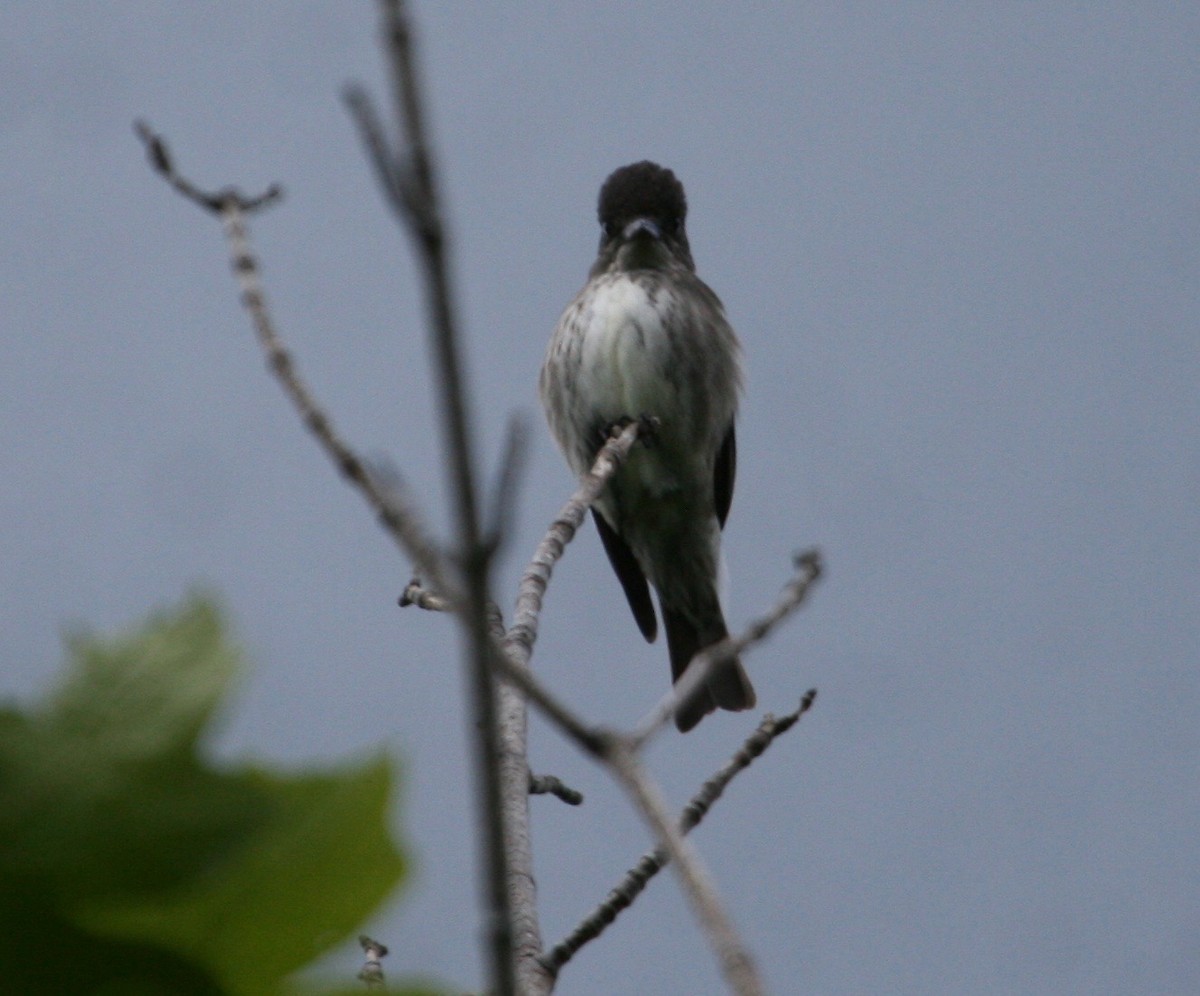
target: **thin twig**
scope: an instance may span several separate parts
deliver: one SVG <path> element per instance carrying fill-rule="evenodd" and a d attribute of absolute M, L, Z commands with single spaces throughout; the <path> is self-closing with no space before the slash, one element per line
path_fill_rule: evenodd
<path fill-rule="evenodd" d="M 583 803 L 584 797 L 581 792 L 568 786 L 555 776 L 549 775 L 534 776 L 530 774 L 529 789 L 530 795 L 543 794 L 551 794 L 568 804 L 577 807 Z"/>
<path fill-rule="evenodd" d="M 820 553 L 814 549 L 797 555 L 793 560 L 797 573 L 785 586 L 775 606 L 762 616 L 750 623 L 739 636 L 722 641 L 698 653 L 682 676 L 635 728 L 631 741 L 636 748 L 640 748 L 669 723 L 681 704 L 697 692 L 716 668 L 734 659 L 750 646 L 762 640 L 784 619 L 798 609 L 821 574 Z"/>
<path fill-rule="evenodd" d="M 668 863 L 669 857 L 665 848 L 658 846 L 642 856 L 602 902 L 565 938 L 551 949 L 542 959 L 547 969 L 556 974 L 582 946 L 601 935 L 622 911 L 629 907 L 657 873 Z M 791 728 L 812 705 L 817 696 L 815 688 L 804 695 L 798 710 L 781 717 L 765 716 L 756 730 L 726 764 L 704 783 L 682 811 L 679 822 L 681 832 L 687 834 L 699 824 L 730 782 L 768 748 L 776 738 Z"/>
<path fill-rule="evenodd" d="M 146 146 L 151 163 L 173 188 L 195 204 L 219 215 L 228 241 L 232 269 L 241 287 L 241 302 L 246 309 L 267 364 L 303 422 L 341 474 L 363 495 L 389 536 L 442 593 L 455 590 L 450 569 L 422 521 L 413 502 L 394 471 L 377 472 L 336 432 L 333 422 L 299 374 L 291 354 L 277 330 L 266 300 L 259 263 L 250 243 L 245 215 L 270 205 L 278 196 L 278 184 L 262 195 L 248 198 L 229 187 L 218 193 L 207 193 L 177 171 L 165 139 L 140 120 L 134 128 Z M 451 594 L 436 596 L 450 601 Z"/>
<path fill-rule="evenodd" d="M 236 201 L 228 200 L 222 206 L 220 214 L 230 248 L 233 269 L 241 287 L 241 300 L 249 315 L 270 369 L 280 383 L 302 420 L 340 471 L 363 495 L 376 513 L 381 523 L 405 553 L 412 558 L 423 575 L 430 577 L 439 591 L 453 593 L 457 586 L 431 538 L 422 527 L 414 505 L 396 484 L 385 485 L 370 472 L 368 465 L 336 431 L 331 420 L 297 372 L 290 353 L 279 336 L 267 305 L 258 264 L 250 245 L 241 207 Z"/>
<path fill-rule="evenodd" d="M 235 188 L 229 187 L 216 192 L 205 191 L 177 172 L 168 148 L 160 136 L 144 121 L 139 120 L 134 123 L 135 132 L 146 148 L 148 158 L 153 168 L 181 195 L 211 213 L 220 213 L 228 202 L 233 201 L 243 213 L 249 214 L 270 206 L 283 197 L 283 190 L 279 184 L 273 184 L 259 195 L 244 195 Z"/>
<path fill-rule="evenodd" d="M 736 996 L 761 996 L 764 990 L 752 958 L 728 916 L 703 861 L 670 816 L 666 803 L 657 787 L 645 772 L 632 745 L 616 737 L 611 743 L 608 758 L 614 772 L 672 861 L 684 892 L 716 956 L 723 976 Z"/>
<path fill-rule="evenodd" d="M 448 598 L 424 587 L 418 578 L 412 578 L 397 601 L 402 608 L 414 605 L 427 611 L 444 612 L 450 612 L 455 611 L 455 606 Z"/>
<path fill-rule="evenodd" d="M 493 665 L 505 682 L 513 686 L 540 710 L 545 717 L 586 752 L 596 756 L 600 750 L 600 733 L 553 695 L 532 676 L 528 663 L 536 636 L 543 595 L 554 566 L 575 534 L 588 507 L 624 462 L 642 430 L 636 421 L 616 431 L 601 448 L 590 470 L 575 493 L 565 504 L 543 537 L 521 581 L 514 622 L 495 648 L 497 652 Z M 400 605 L 413 604 L 436 611 L 456 611 L 453 602 L 436 592 L 429 591 L 418 579 L 413 579 L 400 597 Z"/>
<path fill-rule="evenodd" d="M 555 565 L 579 528 L 587 511 L 628 456 L 629 451 L 646 429 L 645 423 L 633 421 L 613 432 L 598 453 L 590 471 L 583 477 L 576 491 L 564 505 L 540 542 L 520 582 L 513 623 L 508 632 L 506 645 L 517 661 L 527 666 L 537 637 L 543 598 Z"/>
<path fill-rule="evenodd" d="M 397 173 L 394 155 L 389 147 L 383 126 L 372 102 L 364 88 L 356 84 L 348 84 L 343 91 L 343 99 L 358 128 L 369 161 L 375 170 L 377 179 L 389 201 L 398 206 L 403 203 L 405 196 L 401 191 L 401 180 Z"/>
<path fill-rule="evenodd" d="M 488 609 L 488 631 L 491 635 L 494 658 L 492 665 L 498 676 L 517 690 L 522 699 L 533 703 L 558 730 L 581 746 L 585 754 L 594 754 L 598 751 L 599 733 L 544 688 L 527 668 L 518 666 L 504 645 L 504 622 L 497 605 L 489 604 Z M 423 586 L 418 578 L 413 578 L 405 587 L 398 600 L 402 608 L 414 605 L 429 612 L 458 612 L 458 607 L 449 599 Z"/>

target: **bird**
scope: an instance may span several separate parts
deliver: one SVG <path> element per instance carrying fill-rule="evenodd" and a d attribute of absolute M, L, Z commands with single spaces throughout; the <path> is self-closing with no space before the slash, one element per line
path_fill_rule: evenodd
<path fill-rule="evenodd" d="M 655 591 L 664 626 L 673 682 L 678 682 L 696 653 L 729 636 L 719 593 L 721 533 L 730 509 L 736 470 L 735 418 L 743 383 L 741 347 L 716 293 L 697 276 L 686 232 L 687 201 L 683 185 L 671 170 L 647 160 L 617 168 L 603 183 L 598 197 L 599 251 L 584 286 L 564 310 L 551 337 L 539 377 L 539 393 L 552 434 L 576 477 L 586 474 L 613 427 L 646 418 L 654 430 L 632 450 L 592 507 L 593 520 L 639 629 L 649 643 L 657 639 L 658 623 L 649 588 Z M 700 689 L 676 707 L 675 723 L 685 733 L 715 709 L 742 710 L 755 706 L 755 692 L 739 659 L 717 667 Z"/>

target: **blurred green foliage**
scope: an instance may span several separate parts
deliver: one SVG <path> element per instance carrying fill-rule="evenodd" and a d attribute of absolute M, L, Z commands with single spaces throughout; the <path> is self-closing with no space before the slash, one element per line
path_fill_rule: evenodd
<path fill-rule="evenodd" d="M 212 601 L 194 597 L 176 611 L 155 616 L 135 632 L 115 639 L 73 638 L 63 682 L 44 701 L 26 709 L 0 708 L 0 993 L 270 994 L 292 992 L 289 975 L 346 939 L 402 880 L 405 862 L 388 830 L 393 773 L 386 758 L 319 773 L 284 774 L 260 767 L 213 765 L 199 747 L 240 666 Z"/>

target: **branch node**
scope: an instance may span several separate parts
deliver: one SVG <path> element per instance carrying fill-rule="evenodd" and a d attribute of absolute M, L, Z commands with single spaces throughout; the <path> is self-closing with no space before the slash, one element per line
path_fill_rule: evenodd
<path fill-rule="evenodd" d="M 283 197 L 283 188 L 277 183 L 272 183 L 262 194 L 250 196 L 243 194 L 233 187 L 227 187 L 214 193 L 204 191 L 177 171 L 165 140 L 142 119 L 134 121 L 134 131 L 146 148 L 148 158 L 153 169 L 163 177 L 181 195 L 211 213 L 220 215 L 235 209 L 247 215 L 266 207 Z"/>
<path fill-rule="evenodd" d="M 365 935 L 360 935 L 359 942 L 365 954 L 365 961 L 357 976 L 359 980 L 365 983 L 368 989 L 385 989 L 385 981 L 381 961 L 388 953 L 388 948 L 380 942 Z"/>
<path fill-rule="evenodd" d="M 454 607 L 449 599 L 424 588 L 419 578 L 414 577 L 408 584 L 398 599 L 398 603 L 401 608 L 413 605 L 425 610 L 439 612 L 452 611 Z"/>
<path fill-rule="evenodd" d="M 796 553 L 793 558 L 793 563 L 796 569 L 803 572 L 807 575 L 810 582 L 817 580 L 823 572 L 823 564 L 819 550 L 815 547 Z"/>
<path fill-rule="evenodd" d="M 572 806 L 578 806 L 583 803 L 584 797 L 582 793 L 566 785 L 556 776 L 548 775 L 542 775 L 536 776 L 530 773 L 529 786 L 530 795 L 541 794 L 549 794 L 553 795 L 565 803 Z"/>

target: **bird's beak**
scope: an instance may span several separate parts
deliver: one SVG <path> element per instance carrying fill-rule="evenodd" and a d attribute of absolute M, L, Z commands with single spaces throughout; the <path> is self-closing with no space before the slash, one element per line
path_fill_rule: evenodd
<path fill-rule="evenodd" d="M 660 227 L 652 220 L 644 217 L 635 219 L 627 224 L 622 232 L 622 241 L 627 242 L 632 241 L 640 235 L 644 234 L 651 239 L 658 241 L 662 241 L 662 233 Z"/>

